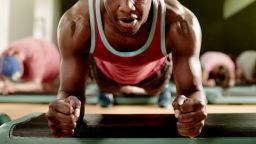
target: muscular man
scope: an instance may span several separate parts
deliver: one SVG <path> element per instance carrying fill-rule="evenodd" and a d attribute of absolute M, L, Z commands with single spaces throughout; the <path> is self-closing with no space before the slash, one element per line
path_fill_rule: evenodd
<path fill-rule="evenodd" d="M 202 75 L 203 85 L 207 86 L 211 86 L 211 87 L 219 85 L 223 87 L 223 88 L 227 88 L 235 85 L 235 64 L 230 57 L 226 54 L 221 52 L 212 51 L 204 53 L 201 57 L 202 73 Z"/>
<path fill-rule="evenodd" d="M 73 134 L 78 121 L 82 120 L 84 113 L 85 95 L 84 97 L 85 83 L 87 79 L 89 70 L 91 67 L 97 83 L 102 91 L 109 93 L 114 93 L 126 86 L 136 86 L 144 89 L 148 94 L 155 95 L 160 93 L 165 87 L 169 80 L 171 73 L 171 60 L 173 65 L 173 74 L 177 89 L 177 96 L 173 103 L 175 114 L 178 119 L 177 125 L 179 133 L 184 136 L 193 137 L 199 135 L 204 124 L 207 115 L 206 110 L 206 100 L 201 81 L 201 70 L 199 58 L 201 43 L 201 30 L 197 19 L 188 9 L 183 6 L 176 0 L 79 0 L 73 7 L 64 14 L 60 21 L 58 31 L 58 38 L 62 60 L 61 58 L 60 86 L 58 94 L 58 98 L 49 105 L 49 109 L 46 115 L 48 119 L 48 123 L 53 135 L 61 137 Z"/>
<path fill-rule="evenodd" d="M 55 45 L 51 42 L 45 40 L 28 37 L 16 41 L 12 43 L 1 53 L 0 60 L 0 71 L 1 71 L 0 75 L 2 79 L 0 83 L 0 94 L 19 93 L 37 93 L 52 92 L 56 93 L 58 88 L 59 78 L 59 74 L 60 56 L 58 50 Z"/>

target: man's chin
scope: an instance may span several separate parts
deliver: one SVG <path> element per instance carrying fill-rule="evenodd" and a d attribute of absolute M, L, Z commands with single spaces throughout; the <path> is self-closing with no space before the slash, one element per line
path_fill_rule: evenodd
<path fill-rule="evenodd" d="M 138 30 L 136 29 L 119 29 L 122 35 L 125 36 L 132 36 L 137 34 L 138 32 Z"/>

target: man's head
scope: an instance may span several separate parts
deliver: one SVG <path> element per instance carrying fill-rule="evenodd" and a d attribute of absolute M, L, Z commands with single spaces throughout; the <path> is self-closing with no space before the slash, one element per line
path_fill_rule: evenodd
<path fill-rule="evenodd" d="M 216 85 L 221 85 L 227 81 L 229 81 L 230 77 L 230 76 L 229 72 L 227 68 L 221 65 L 220 66 L 216 66 L 211 72 L 210 74 L 210 78 L 211 78 L 215 79 Z"/>
<path fill-rule="evenodd" d="M 231 76 L 229 70 L 225 67 L 220 67 L 219 70 L 219 74 L 218 79 L 219 83 L 223 88 L 227 88 L 231 86 L 230 84 Z"/>
<path fill-rule="evenodd" d="M 106 11 L 114 25 L 125 35 L 132 35 L 137 33 L 143 24 L 147 21 L 149 14 L 151 6 L 152 0 L 104 0 L 104 4 Z"/>
<path fill-rule="evenodd" d="M 22 71 L 22 66 L 20 61 L 19 61 L 17 57 L 13 56 L 3 56 L 1 57 L 0 58 L 0 72 L 1 76 L 8 78 L 10 78 L 10 79 L 15 81 L 19 79 L 21 77 L 23 69 Z"/>

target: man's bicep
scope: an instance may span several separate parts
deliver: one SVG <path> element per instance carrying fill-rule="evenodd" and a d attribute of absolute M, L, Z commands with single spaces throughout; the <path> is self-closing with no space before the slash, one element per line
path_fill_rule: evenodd
<path fill-rule="evenodd" d="M 58 26 L 57 34 L 58 44 L 60 51 L 61 57 L 66 57 L 65 55 L 69 56 L 68 55 L 75 49 L 73 47 L 75 46 L 72 41 L 73 41 L 72 30 L 72 22 L 69 17 L 68 14 L 69 13 L 65 13 L 61 19 Z"/>

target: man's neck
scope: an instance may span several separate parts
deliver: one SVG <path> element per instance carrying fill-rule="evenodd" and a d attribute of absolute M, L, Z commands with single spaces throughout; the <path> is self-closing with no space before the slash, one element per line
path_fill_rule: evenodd
<path fill-rule="evenodd" d="M 151 12 L 147 21 L 141 27 L 137 33 L 132 35 L 125 35 L 114 25 L 110 19 L 105 19 L 103 22 L 103 27 L 105 35 L 108 41 L 112 46 L 114 48 L 119 51 L 132 51 L 136 50 L 140 48 L 145 44 L 148 39 L 148 35 L 149 36 L 152 24 L 152 16 L 152 12 Z"/>

